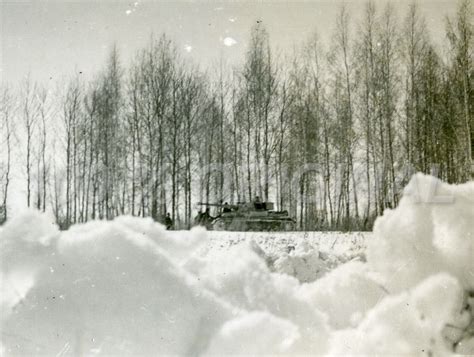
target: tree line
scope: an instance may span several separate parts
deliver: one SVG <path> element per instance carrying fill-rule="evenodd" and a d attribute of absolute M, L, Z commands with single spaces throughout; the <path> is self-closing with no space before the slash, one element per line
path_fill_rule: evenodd
<path fill-rule="evenodd" d="M 189 228 L 192 224 L 197 202 L 244 202 L 258 196 L 265 201 L 274 201 L 278 210 L 286 210 L 297 219 L 299 230 L 370 229 L 375 218 L 398 203 L 402 188 L 414 171 L 432 173 L 451 183 L 464 182 L 473 177 L 473 28 L 471 3 L 466 0 L 459 2 L 456 16 L 446 21 L 446 38 L 441 45 L 434 45 L 427 32 L 426 22 L 416 4 L 412 3 L 400 20 L 391 5 L 378 9 L 373 2 L 366 2 L 361 20 L 354 24 L 345 6 L 341 8 L 335 20 L 335 29 L 328 47 L 315 33 L 291 55 L 275 52 L 263 23 L 257 23 L 252 29 L 247 52 L 241 65 L 231 66 L 221 61 L 206 72 L 181 56 L 175 43 L 165 34 L 157 38 L 152 37 L 146 47 L 137 52 L 129 66 L 123 66 L 117 49 L 113 47 L 103 68 L 93 80 L 84 81 L 78 73 L 53 92 L 27 78 L 16 88 L 3 84 L 0 93 L 0 189 L 0 222 L 8 219 L 8 195 L 15 166 L 24 179 L 25 205 L 42 210 L 52 209 L 61 228 L 93 219 L 109 219 L 124 214 L 147 217 L 160 221 L 169 213 L 177 228 Z"/>

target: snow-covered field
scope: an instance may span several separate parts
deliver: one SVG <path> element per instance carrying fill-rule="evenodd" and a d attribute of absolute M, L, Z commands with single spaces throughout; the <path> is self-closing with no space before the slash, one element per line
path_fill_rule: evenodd
<path fill-rule="evenodd" d="M 148 219 L 121 217 L 111 222 L 93 222 L 75 226 L 66 232 L 59 232 L 51 217 L 32 211 L 14 219 L 0 229 L 1 287 L 1 355 L 144 355 L 315 354 L 374 354 L 443 356 L 455 353 L 474 354 L 474 183 L 451 187 L 427 176 L 417 175 L 405 190 L 405 196 L 396 210 L 386 212 L 376 223 L 373 233 L 242 233 L 208 232 L 202 229 L 169 233 L 160 225 Z"/>
<path fill-rule="evenodd" d="M 205 257 L 220 255 L 226 250 L 235 249 L 239 246 L 247 246 L 260 256 L 266 263 L 269 269 L 273 272 L 283 273 L 295 277 L 301 282 L 310 282 L 319 278 L 339 265 L 351 261 L 365 261 L 366 240 L 373 235 L 369 232 L 354 232 L 350 233 L 328 232 L 221 232 L 210 231 L 208 235 L 209 243 L 200 249 L 200 254 Z"/>

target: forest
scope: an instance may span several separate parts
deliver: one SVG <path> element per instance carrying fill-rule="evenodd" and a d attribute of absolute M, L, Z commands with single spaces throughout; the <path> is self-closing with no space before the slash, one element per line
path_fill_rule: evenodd
<path fill-rule="evenodd" d="M 450 183 L 466 182 L 473 178 L 474 121 L 473 55 L 474 35 L 472 3 L 468 0 L 459 1 L 456 15 L 446 19 L 445 38 L 439 45 L 431 39 L 422 13 L 415 2 L 398 15 L 391 4 L 379 8 L 372 0 L 363 6 L 361 20 L 354 21 L 346 7 L 342 6 L 334 20 L 335 30 L 327 43 L 315 33 L 297 46 L 293 54 L 276 51 L 263 22 L 254 23 L 243 63 L 231 66 L 221 60 L 213 67 L 204 69 L 181 55 L 176 43 L 166 34 L 151 36 L 147 46 L 138 51 L 128 66 L 114 45 L 103 68 L 90 80 L 84 80 L 80 73 L 74 73 L 54 91 L 26 76 L 21 83 L 0 85 L 0 223 L 8 219 L 12 180 L 15 170 L 20 173 L 24 205 L 53 213 L 61 228 L 95 219 L 111 219 L 120 215 L 147 216 L 161 222 L 168 212 L 178 229 L 189 229 L 199 208 L 197 202 L 244 202 L 255 198 L 275 202 L 276 210 L 285 210 L 296 219 L 299 230 L 368 230 L 385 209 L 397 206 L 403 188 L 414 172 L 430 173 Z"/>

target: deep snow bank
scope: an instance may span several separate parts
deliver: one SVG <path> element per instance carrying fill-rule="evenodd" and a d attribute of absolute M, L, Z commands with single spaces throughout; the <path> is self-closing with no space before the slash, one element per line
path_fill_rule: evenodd
<path fill-rule="evenodd" d="M 166 236 L 164 229 L 150 220 L 122 217 L 112 223 L 102 222 L 93 222 L 72 227 L 70 231 L 60 234 L 47 218 L 35 213 L 30 214 L 7 225 L 2 233 L 2 289 L 7 291 L 2 300 L 2 343 L 7 354 L 39 354 L 54 355 L 61 353 L 79 355 L 102 354 L 152 354 L 161 353 L 188 354 L 203 351 L 210 336 L 216 333 L 221 324 L 232 316 L 232 309 L 210 292 L 201 288 L 195 278 L 179 267 L 180 256 L 191 253 L 197 243 L 192 237 L 202 235 L 198 231 L 188 240 L 172 240 Z M 33 239 L 39 226 L 38 241 Z M 23 282 L 18 289 L 17 281 Z"/>
<path fill-rule="evenodd" d="M 370 267 L 375 271 L 380 272 L 384 280 L 384 285 L 392 292 L 397 292 L 414 286 L 427 277 L 438 272 L 448 272 L 457 278 L 466 290 L 474 291 L 474 183 L 459 185 L 448 185 L 433 177 L 417 174 L 410 182 L 404 191 L 404 196 L 396 210 L 388 210 L 376 221 L 374 229 L 374 238 L 368 246 L 367 256 Z"/>
<path fill-rule="evenodd" d="M 451 187 L 428 176 L 418 175 L 412 179 L 398 208 L 378 219 L 368 249 L 367 262 L 353 261 L 340 265 L 317 280 L 302 284 L 302 270 L 312 266 L 318 275 L 322 262 L 310 254 L 318 249 L 305 245 L 270 259 L 255 243 L 232 245 L 225 249 L 213 249 L 205 231 L 168 232 L 151 220 L 125 217 L 109 222 L 93 222 L 73 227 L 67 232 L 60 233 L 47 215 L 31 212 L 10 222 L 0 231 L 1 287 L 1 348 L 5 355 L 24 354 L 70 355 L 121 354 L 269 354 L 339 354 L 373 353 L 445 355 L 451 352 L 474 353 L 473 293 L 474 289 L 473 248 L 474 183 Z"/>

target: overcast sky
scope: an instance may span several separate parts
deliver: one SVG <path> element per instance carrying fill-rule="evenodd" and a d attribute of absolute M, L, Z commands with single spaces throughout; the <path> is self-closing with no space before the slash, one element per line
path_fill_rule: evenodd
<path fill-rule="evenodd" d="M 165 32 L 173 38 L 182 54 L 207 67 L 221 57 L 233 64 L 244 58 L 250 27 L 257 21 L 263 21 L 269 32 L 272 44 L 286 53 L 317 29 L 322 39 L 329 39 L 334 27 L 335 16 L 342 1 L 317 0 L 313 1 L 256 1 L 252 2 L 234 1 L 230 2 L 204 1 L 185 2 L 132 0 L 131 2 L 106 0 L 96 1 L 11 1 L 0 0 L 0 71 L 1 79 L 15 83 L 29 72 L 36 79 L 43 81 L 54 80 L 59 77 L 71 75 L 75 71 L 81 71 L 87 76 L 97 71 L 102 65 L 111 45 L 117 43 L 123 63 L 127 63 L 138 49 L 144 46 L 152 33 L 158 35 Z M 431 35 L 438 43 L 444 36 L 444 18 L 446 14 L 452 15 L 456 8 L 456 0 L 419 0 L 420 7 L 425 15 Z M 353 19 L 360 15 L 365 1 L 347 1 Z M 393 1 L 400 16 L 404 13 L 409 0 Z M 380 8 L 387 1 L 375 1 Z"/>

